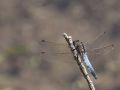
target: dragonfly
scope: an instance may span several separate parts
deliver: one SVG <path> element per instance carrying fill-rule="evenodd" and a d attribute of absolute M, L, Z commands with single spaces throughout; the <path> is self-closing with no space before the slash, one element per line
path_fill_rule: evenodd
<path fill-rule="evenodd" d="M 81 57 L 85 65 L 86 65 L 88 70 L 96 80 L 97 78 L 97 76 L 93 67 L 89 59 L 85 48 L 83 42 L 78 41 L 80 40 L 75 40 L 74 42 L 73 40 L 73 45 L 74 45 L 78 53 Z"/>
<path fill-rule="evenodd" d="M 93 48 L 89 46 L 91 45 L 92 47 L 91 43 L 89 44 L 84 43 L 79 41 L 80 40 L 74 40 L 73 43 L 75 46 L 77 51 L 80 55 L 83 60 L 83 62 L 87 68 L 87 69 L 95 79 L 99 78 L 97 76 L 94 68 L 90 61 L 88 54 L 88 50 L 92 50 L 93 51 L 97 54 L 100 54 L 102 52 L 103 54 L 103 51 L 107 49 L 110 50 L 108 51 L 113 50 L 114 46 L 114 44 L 105 45 L 105 46 L 97 48 Z M 53 55 L 55 56 L 59 55 L 63 55 L 70 54 L 69 48 L 68 47 L 67 44 L 61 43 L 56 43 L 56 42 L 43 39 L 41 41 L 40 39 L 39 45 L 42 46 L 42 50 L 40 50 L 40 54 L 43 55 L 51 55 L 49 56 Z M 99 39 L 107 33 L 105 32 L 104 32 L 98 36 L 93 42 L 94 43 Z M 61 50 L 60 46 L 61 48 L 62 46 L 63 51 L 59 52 L 58 52 L 59 50 L 59 49 Z M 53 52 L 55 51 L 53 50 L 56 50 L 56 45 L 57 47 L 57 49 L 58 51 Z M 50 47 L 51 50 L 49 50 Z M 64 49 L 66 49 L 67 47 L 67 50 Z M 48 48 L 48 51 L 47 49 Z M 54 49 L 51 49 L 52 48 Z M 89 49 L 90 48 L 92 49 Z"/>

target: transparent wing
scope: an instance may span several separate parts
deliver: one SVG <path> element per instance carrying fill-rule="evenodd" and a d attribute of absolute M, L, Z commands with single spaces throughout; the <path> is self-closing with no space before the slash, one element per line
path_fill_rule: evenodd
<path fill-rule="evenodd" d="M 70 50 L 68 46 L 67 47 L 67 43 L 57 43 L 52 41 L 44 40 L 40 40 L 39 45 L 40 43 L 41 49 L 41 51 L 44 52 L 45 51 L 46 52 L 47 51 L 46 55 L 47 54 L 49 54 L 47 53 L 54 55 L 58 55 L 56 56 L 60 55 L 59 56 L 62 54 L 66 54 L 70 53 Z M 114 48 L 114 44 L 104 45 L 100 46 L 99 44 L 98 47 L 94 48 L 94 44 L 91 48 L 92 43 L 91 45 L 89 44 L 90 45 L 89 47 L 87 43 L 87 46 L 85 43 L 85 45 L 87 49 L 88 50 L 92 51 L 97 54 L 101 54 L 105 55 L 110 53 Z M 105 32 L 103 33 L 96 38 L 93 42 L 95 43 L 97 39 L 98 40 L 99 39 L 107 33 Z"/>
<path fill-rule="evenodd" d="M 104 55 L 108 54 L 114 49 L 115 43 L 112 41 L 111 36 L 111 32 L 110 31 L 106 31 L 106 32 L 101 33 L 92 41 L 86 44 L 85 45 L 87 50 L 94 51 L 94 53 L 99 54 L 103 54 Z M 113 45 L 113 43 L 114 43 L 114 44 Z"/>
<path fill-rule="evenodd" d="M 74 61 L 73 56 L 71 52 L 53 52 L 52 50 L 52 52 L 48 50 L 48 51 L 32 52 L 29 52 L 28 55 L 28 57 L 39 57 L 37 58 L 41 61 L 42 60 L 46 60 L 50 62 L 55 62 L 53 61 L 57 62 L 66 63 L 73 64 Z"/>
<path fill-rule="evenodd" d="M 110 53 L 114 48 L 114 44 L 111 43 L 110 39 L 109 35 L 110 37 L 110 32 L 106 31 L 108 32 L 104 32 L 98 35 L 94 40 L 89 43 L 85 43 L 85 46 L 89 54 L 89 51 L 91 51 L 95 53 L 96 54 L 101 54 L 105 55 Z M 70 53 L 71 53 L 69 48 L 67 44 L 68 43 L 59 43 L 56 41 L 51 41 L 43 39 L 44 40 L 40 40 L 39 42 L 40 48 L 40 53 L 45 56 L 48 55 L 46 56 L 62 57 L 66 55 L 70 55 Z"/>
<path fill-rule="evenodd" d="M 93 49 L 95 48 L 102 47 L 103 45 L 103 48 L 105 44 L 109 44 L 111 41 L 110 35 L 111 37 L 111 35 L 110 31 L 105 31 L 99 34 L 99 35 L 95 37 L 96 38 L 91 41 L 87 43 L 86 42 L 86 47 Z"/>
<path fill-rule="evenodd" d="M 99 43 L 97 42 L 101 40 L 99 39 L 102 39 L 106 34 L 106 32 L 104 32 L 102 33 L 95 38 L 94 40 L 89 43 L 89 45 L 95 45 L 97 43 Z"/>
<path fill-rule="evenodd" d="M 106 45 L 102 47 L 98 48 L 94 48 L 93 51 L 97 54 L 101 54 L 105 55 L 110 53 L 110 51 L 111 53 L 113 49 L 114 51 L 114 46 L 116 45 L 112 44 L 109 44 L 111 45 Z"/>
<path fill-rule="evenodd" d="M 64 48 L 68 47 L 67 44 L 68 43 L 59 43 L 51 41 L 46 40 L 42 39 L 44 40 L 40 40 L 39 43 L 41 45 L 43 45 L 53 47 L 64 47 Z"/>

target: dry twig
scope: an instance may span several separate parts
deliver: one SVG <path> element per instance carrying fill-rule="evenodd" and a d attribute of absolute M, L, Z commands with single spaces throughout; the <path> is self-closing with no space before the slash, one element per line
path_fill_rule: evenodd
<path fill-rule="evenodd" d="M 82 61 L 83 61 L 79 54 L 78 53 L 73 43 L 72 38 L 73 37 L 69 36 L 65 33 L 64 32 L 64 37 L 68 44 L 69 48 L 70 48 L 72 53 L 73 53 L 74 58 L 78 65 L 83 75 L 87 82 L 90 89 L 91 90 L 95 90 L 94 84 L 93 83 L 90 77 L 89 76 L 85 66 L 84 65 Z"/>

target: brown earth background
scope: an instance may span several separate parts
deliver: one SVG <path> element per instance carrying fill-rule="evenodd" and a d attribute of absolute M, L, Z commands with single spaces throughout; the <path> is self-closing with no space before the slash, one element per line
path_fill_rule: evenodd
<path fill-rule="evenodd" d="M 73 59 L 72 55 L 68 54 L 58 55 L 54 53 L 57 52 L 70 52 L 68 47 L 64 47 L 65 45 L 61 46 L 57 44 L 41 45 L 41 40 L 44 39 L 54 42 L 59 43 L 66 43 L 62 35 L 65 31 L 68 35 L 72 35 L 73 39 L 78 39 L 81 41 L 90 43 L 92 42 L 91 46 L 97 48 L 114 43 L 114 49 L 101 50 L 101 53 L 97 54 L 91 51 L 90 55 L 91 61 L 95 69 L 98 76 L 98 80 L 95 80 L 91 75 L 91 78 L 95 84 L 96 90 L 120 90 L 120 49 L 119 45 L 120 37 L 120 0 L 0 0 L 0 90 L 89 90 L 88 86 L 79 69 L 76 63 Z M 97 36 L 104 32 L 105 31 L 108 33 L 102 37 L 94 42 L 93 42 Z M 50 53 L 45 55 L 41 55 L 40 52 L 45 50 Z M 108 50 L 111 51 L 107 54 Z"/>

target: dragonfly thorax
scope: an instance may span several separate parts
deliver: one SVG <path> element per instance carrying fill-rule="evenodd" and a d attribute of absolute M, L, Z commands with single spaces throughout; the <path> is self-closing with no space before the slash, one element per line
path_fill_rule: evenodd
<path fill-rule="evenodd" d="M 80 42 L 80 49 L 81 53 L 85 53 L 86 52 L 85 47 L 83 43 L 84 42 Z"/>
<path fill-rule="evenodd" d="M 73 42 L 73 43 L 76 49 L 80 55 L 86 52 L 83 42 L 78 41 L 80 40 L 76 40 L 74 41 Z"/>

